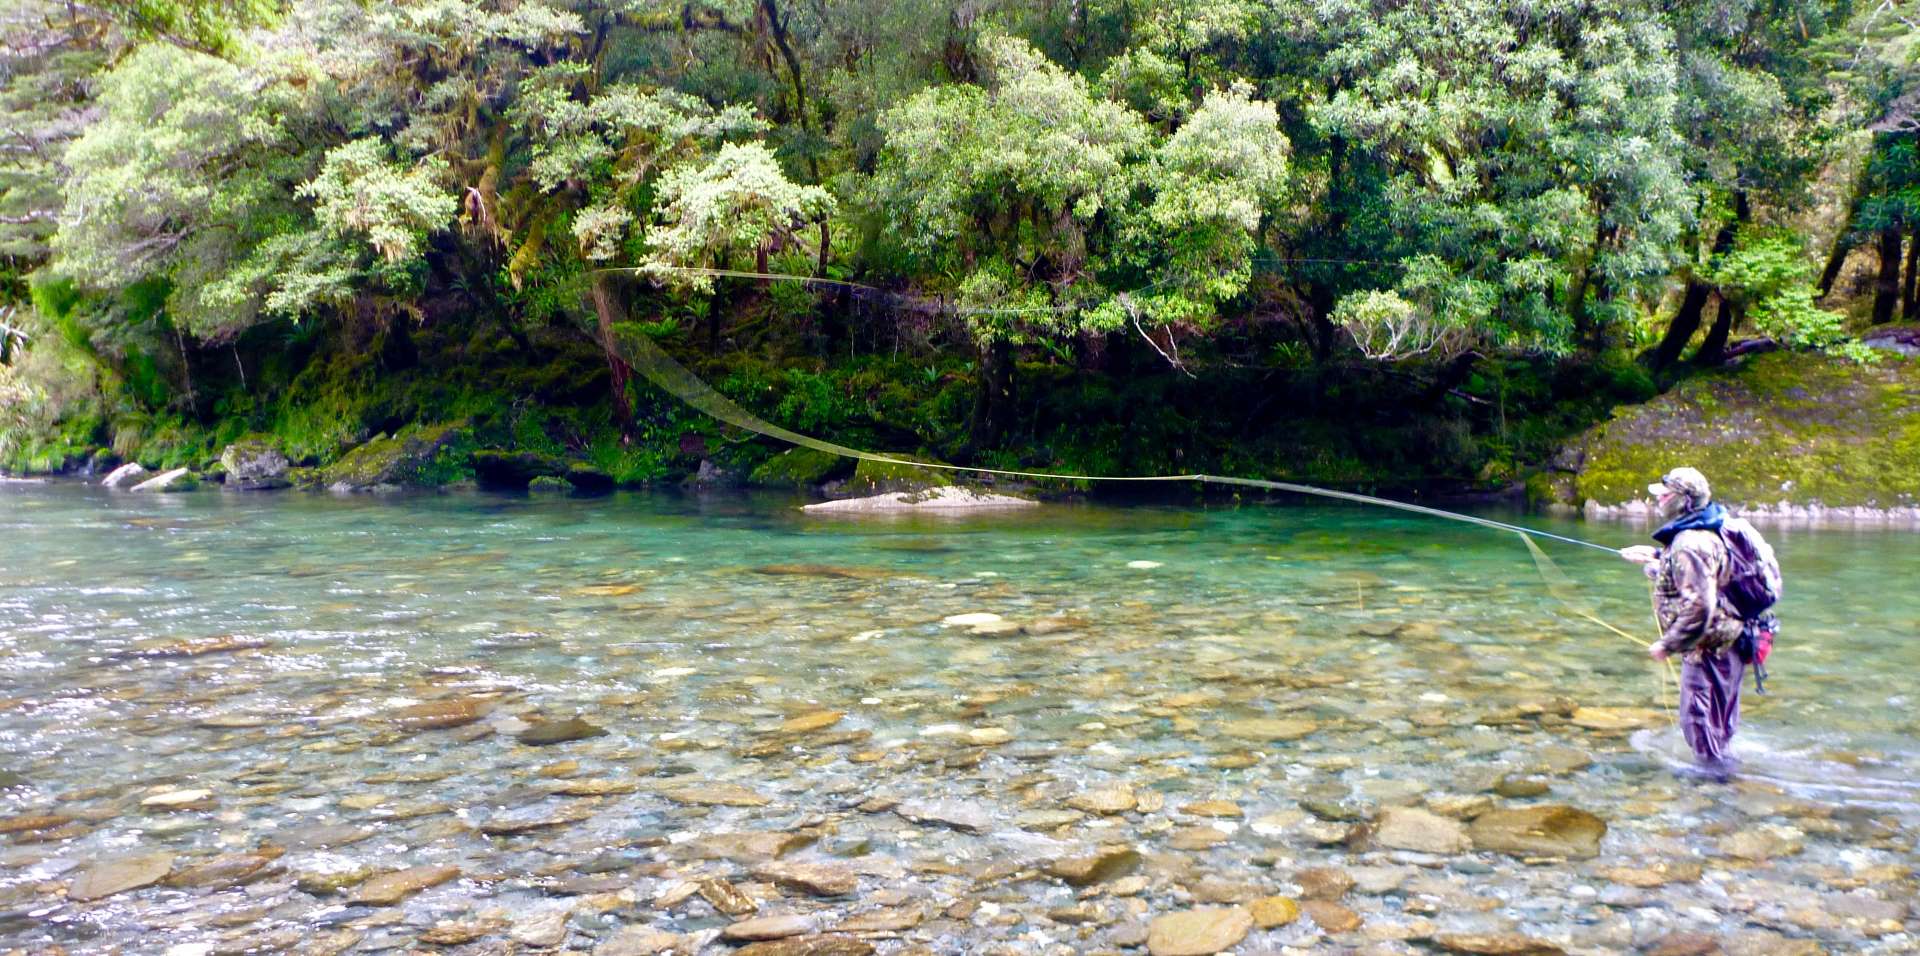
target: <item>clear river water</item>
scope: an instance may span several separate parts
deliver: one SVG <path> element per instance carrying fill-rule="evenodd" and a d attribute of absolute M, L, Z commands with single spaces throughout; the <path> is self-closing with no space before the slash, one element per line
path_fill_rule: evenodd
<path fill-rule="evenodd" d="M 1920 950 L 1914 838 L 1920 819 L 1920 542 L 1903 531 L 1771 529 L 1789 584 L 1767 696 L 1747 692 L 1740 778 L 1719 785 L 1683 776 L 1663 667 L 1553 596 L 1515 536 L 1414 515 L 1289 499 L 1194 506 L 1055 504 L 1023 513 L 938 520 L 806 517 L 785 496 L 633 494 L 588 500 L 472 493 L 350 498 L 297 494 L 114 495 L 85 485 L 0 485 L 0 951 L 201 954 L 269 952 L 932 953 L 1265 952 L 1698 952 L 1702 938 L 1733 954 Z M 1542 543 L 1594 616 L 1644 639 L 1653 631 L 1645 583 L 1634 568 L 1601 552 Z M 1500 515 L 1615 546 L 1638 542 L 1645 529 Z"/>

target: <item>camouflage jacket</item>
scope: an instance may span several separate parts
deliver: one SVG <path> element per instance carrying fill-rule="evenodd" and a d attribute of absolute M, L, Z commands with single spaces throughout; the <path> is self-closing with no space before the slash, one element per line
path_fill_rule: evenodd
<path fill-rule="evenodd" d="M 1718 532 L 1696 528 L 1679 532 L 1660 556 L 1654 576 L 1653 601 L 1662 636 L 1658 644 L 1672 654 L 1717 653 L 1732 645 L 1742 631 L 1742 620 L 1722 594 L 1732 575 L 1727 549 Z"/>

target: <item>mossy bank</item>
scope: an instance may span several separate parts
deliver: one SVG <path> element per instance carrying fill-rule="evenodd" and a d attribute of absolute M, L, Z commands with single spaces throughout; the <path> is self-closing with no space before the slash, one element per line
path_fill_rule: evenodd
<path fill-rule="evenodd" d="M 1863 366 L 1841 358 L 1777 352 L 1752 356 L 1736 366 L 1693 376 L 1651 402 L 1618 408 L 1609 420 L 1592 428 L 1554 462 L 1560 470 L 1543 475 L 1534 487 L 1537 498 L 1580 508 L 1591 516 L 1644 516 L 1645 486 L 1674 465 L 1693 465 L 1709 475 L 1718 498 L 1748 513 L 1783 517 L 1920 521 L 1920 361 L 1888 352 L 1875 364 Z"/>

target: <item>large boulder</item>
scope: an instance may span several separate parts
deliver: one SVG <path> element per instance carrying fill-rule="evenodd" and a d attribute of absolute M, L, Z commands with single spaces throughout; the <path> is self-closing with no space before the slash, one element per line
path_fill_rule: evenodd
<path fill-rule="evenodd" d="M 889 492 L 868 497 L 828 501 L 803 506 L 803 510 L 812 513 L 839 514 L 903 513 L 952 513 L 970 511 L 994 511 L 1037 506 L 1037 501 L 954 486 L 946 486 L 915 492 Z"/>
<path fill-rule="evenodd" d="M 201 486 L 201 480 L 190 469 L 182 467 L 169 470 L 133 486 L 130 490 L 136 492 L 181 492 L 195 490 Z"/>
<path fill-rule="evenodd" d="M 220 461 L 226 473 L 225 488 L 233 490 L 268 490 L 288 487 L 291 483 L 287 476 L 290 463 L 284 454 L 267 441 L 256 436 L 235 441 L 223 451 Z"/>
<path fill-rule="evenodd" d="M 337 461 L 317 471 L 317 483 L 334 492 L 357 492 L 440 485 L 465 477 L 471 466 L 469 453 L 462 447 L 470 440 L 466 429 L 457 423 L 411 427 L 393 436 L 379 436 L 349 451 Z"/>
<path fill-rule="evenodd" d="M 103 487 L 116 489 L 126 487 L 131 483 L 138 483 L 145 480 L 149 473 L 147 469 L 136 462 L 130 462 L 115 469 L 104 477 L 100 482 Z"/>

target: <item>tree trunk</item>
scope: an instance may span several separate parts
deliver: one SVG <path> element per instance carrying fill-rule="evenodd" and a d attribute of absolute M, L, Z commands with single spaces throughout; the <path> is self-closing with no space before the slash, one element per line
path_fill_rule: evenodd
<path fill-rule="evenodd" d="M 1888 323 L 1892 320 L 1900 292 L 1899 279 L 1902 242 L 1899 228 L 1890 227 L 1880 230 L 1879 243 L 1880 264 L 1875 289 L 1872 323 L 1876 325 Z"/>
<path fill-rule="evenodd" d="M 1693 361 L 1700 366 L 1717 365 L 1725 360 L 1725 349 L 1732 330 L 1738 322 L 1741 310 L 1723 295 L 1715 293 L 1718 304 L 1715 320 Z"/>
<path fill-rule="evenodd" d="M 996 446 L 1011 428 L 1010 418 L 1016 406 L 1016 389 L 1013 348 L 1005 339 L 996 339 L 981 348 L 977 392 L 969 443 L 977 450 Z"/>
<path fill-rule="evenodd" d="M 1902 296 L 1902 321 L 1913 322 L 1920 319 L 1920 302 L 1916 301 L 1916 274 L 1920 269 L 1920 226 L 1916 226 L 1911 232 L 1908 243 L 1905 267 L 1905 281 Z"/>
<path fill-rule="evenodd" d="M 1712 287 L 1698 278 L 1690 278 L 1680 307 L 1659 344 L 1655 348 L 1649 363 L 1652 369 L 1657 372 L 1665 369 L 1678 359 L 1687 344 L 1698 330 L 1705 307 L 1712 295 Z"/>
<path fill-rule="evenodd" d="M 634 431 L 633 413 L 627 390 L 631 369 L 620 352 L 613 327 L 620 313 L 616 292 L 612 287 L 612 273 L 599 272 L 594 274 L 591 289 L 591 295 L 596 312 L 598 338 L 609 365 L 611 406 L 615 423 L 621 432 L 623 443 L 631 439 Z"/>
<path fill-rule="evenodd" d="M 1699 326 L 1705 307 L 1714 292 L 1713 287 L 1694 274 L 1689 279 L 1682 303 L 1663 338 L 1654 351 L 1650 363 L 1653 370 L 1659 372 L 1677 361 Z M 1740 220 L 1738 210 L 1747 207 L 1741 202 L 1736 210 L 1736 218 L 1722 226 L 1716 233 L 1710 256 L 1720 256 L 1731 248 Z"/>
<path fill-rule="evenodd" d="M 1853 247 L 1847 240 L 1848 234 L 1844 227 L 1842 232 L 1836 239 L 1819 279 L 1816 299 L 1823 299 L 1829 295 Z"/>

